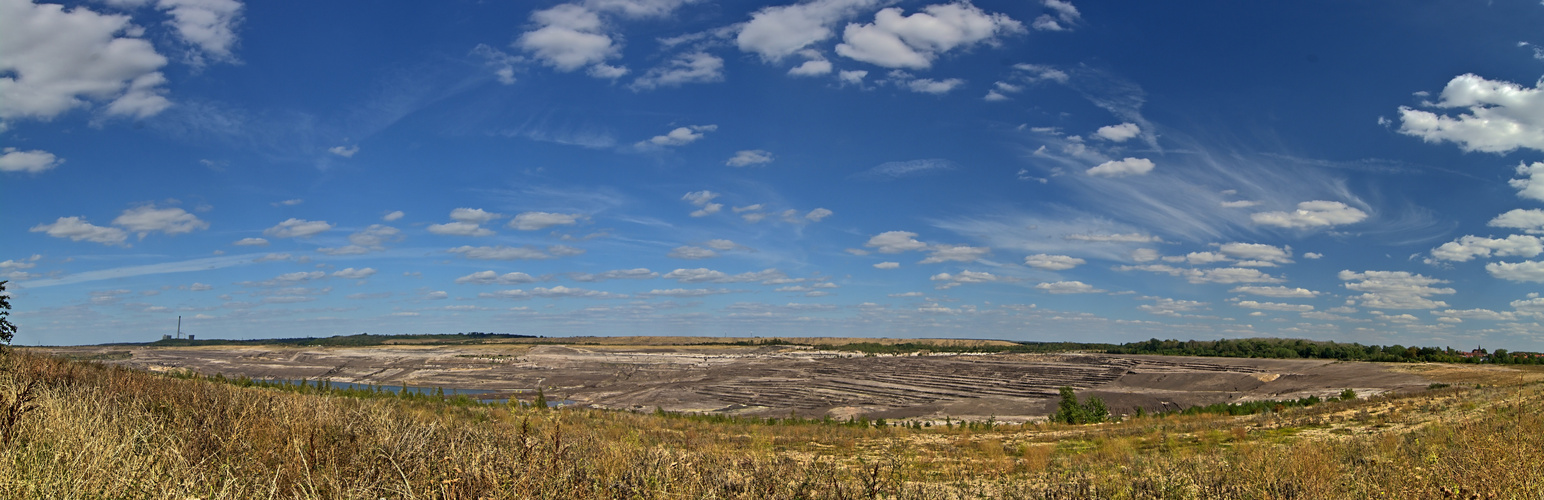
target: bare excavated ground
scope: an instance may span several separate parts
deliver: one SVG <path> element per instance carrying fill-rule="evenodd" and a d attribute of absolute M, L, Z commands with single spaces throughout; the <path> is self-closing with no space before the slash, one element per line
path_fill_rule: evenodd
<path fill-rule="evenodd" d="M 526 399 L 540 386 L 549 399 L 608 409 L 710 412 L 765 416 L 846 417 L 858 415 L 889 419 L 996 418 L 1004 422 L 1040 419 L 1054 411 L 1059 386 L 1076 387 L 1080 396 L 1100 396 L 1115 413 L 1179 409 L 1216 403 L 1332 396 L 1349 387 L 1361 395 L 1424 389 L 1431 382 L 1418 371 L 1386 364 L 1355 362 L 1087 354 L 990 354 L 871 356 L 790 346 L 660 345 L 564 345 L 486 344 L 482 345 L 399 345 L 360 347 L 213 346 L 171 348 L 107 346 L 39 349 L 54 354 L 155 371 L 185 369 L 200 373 L 268 379 L 325 379 L 340 383 L 489 390 Z"/>

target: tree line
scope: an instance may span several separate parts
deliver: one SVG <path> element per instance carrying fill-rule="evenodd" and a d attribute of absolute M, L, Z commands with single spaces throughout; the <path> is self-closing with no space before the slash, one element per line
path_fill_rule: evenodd
<path fill-rule="evenodd" d="M 1153 340 L 1129 343 L 1109 348 L 1106 352 L 1113 354 L 1137 354 L 1290 359 L 1325 359 L 1391 362 L 1493 363 L 1506 364 L 1539 364 L 1543 359 L 1533 353 L 1514 353 L 1502 348 L 1492 352 L 1481 349 L 1467 351 L 1444 348 L 1395 345 L 1380 346 L 1355 343 L 1319 342 L 1297 339 L 1232 339 L 1207 341 Z"/>

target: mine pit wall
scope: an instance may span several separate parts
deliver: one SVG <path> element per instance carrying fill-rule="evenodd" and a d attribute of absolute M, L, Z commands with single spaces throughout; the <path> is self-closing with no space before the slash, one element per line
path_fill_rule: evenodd
<path fill-rule="evenodd" d="M 1149 413 L 1219 403 L 1335 396 L 1348 387 L 1365 396 L 1393 390 L 1422 390 L 1430 381 L 1377 364 L 1318 360 L 1280 360 L 1086 354 L 1002 354 L 869 356 L 789 347 L 539 345 L 535 346 L 394 346 L 359 348 L 228 347 L 224 348 L 137 348 L 127 357 L 103 361 L 151 370 L 188 369 L 199 373 L 274 379 L 324 379 L 348 383 L 491 390 L 511 394 L 529 394 L 541 386 L 549 399 L 568 399 L 581 406 L 636 411 L 664 410 L 783 417 L 788 415 L 933 420 L 948 418 L 976 420 L 1023 421 L 1041 419 L 1055 410 L 1060 386 L 1073 386 L 1081 397 L 1100 396 L 1114 413 L 1130 413 L 1140 406 Z"/>

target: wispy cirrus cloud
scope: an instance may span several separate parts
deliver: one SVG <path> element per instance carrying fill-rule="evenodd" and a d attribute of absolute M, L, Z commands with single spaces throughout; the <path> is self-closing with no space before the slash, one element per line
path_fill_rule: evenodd
<path fill-rule="evenodd" d="M 854 178 L 873 181 L 889 181 L 904 178 L 921 176 L 945 172 L 959 168 L 958 164 L 946 159 L 934 158 L 900 161 L 886 162 L 853 175 Z"/>
<path fill-rule="evenodd" d="M 246 265 L 260 262 L 267 254 L 255 254 L 229 255 L 190 260 L 88 271 L 66 275 L 61 277 L 29 281 L 16 286 L 31 288 L 41 288 L 123 278 L 164 274 L 213 270 Z"/>

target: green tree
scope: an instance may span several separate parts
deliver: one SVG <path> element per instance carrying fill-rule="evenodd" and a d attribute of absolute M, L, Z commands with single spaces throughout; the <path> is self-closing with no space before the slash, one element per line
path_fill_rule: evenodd
<path fill-rule="evenodd" d="M 549 409 L 547 400 L 543 390 L 539 386 L 533 405 L 538 410 L 545 410 Z"/>
<path fill-rule="evenodd" d="M 1108 409 L 1104 402 L 1099 397 L 1090 397 L 1086 403 L 1080 403 L 1072 387 L 1065 386 L 1060 388 L 1061 400 L 1058 405 L 1058 411 L 1050 418 L 1055 422 L 1074 424 L 1098 423 L 1107 421 L 1109 417 Z"/>
<path fill-rule="evenodd" d="M 1088 423 L 1097 423 L 1109 420 L 1110 414 L 1104 402 L 1098 397 L 1090 397 L 1084 405 L 1084 413 L 1087 419 Z"/>
<path fill-rule="evenodd" d="M 1075 424 L 1083 423 L 1083 412 L 1073 388 L 1065 386 L 1060 388 L 1061 399 L 1058 405 L 1058 410 L 1052 417 L 1052 421 L 1057 422 Z"/>
<path fill-rule="evenodd" d="M 0 281 L 0 341 L 7 345 L 11 343 L 17 330 L 16 325 L 10 322 L 8 318 L 10 313 L 11 305 L 9 301 L 9 296 L 5 291 L 5 286 L 9 281 Z"/>

